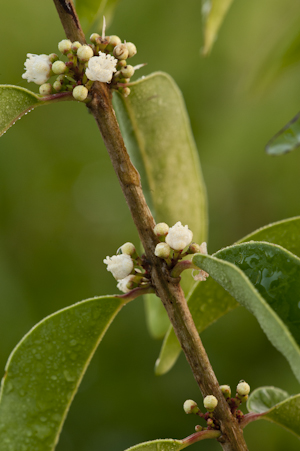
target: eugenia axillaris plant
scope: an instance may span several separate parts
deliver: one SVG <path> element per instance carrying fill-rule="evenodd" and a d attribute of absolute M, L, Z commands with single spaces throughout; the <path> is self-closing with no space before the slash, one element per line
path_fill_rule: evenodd
<path fill-rule="evenodd" d="M 137 54 L 136 45 L 113 35 L 107 35 L 104 18 L 101 34 L 92 32 L 89 44 L 82 30 L 76 10 L 71 0 L 54 0 L 66 37 L 58 43 L 59 56 L 55 53 L 39 55 L 28 53 L 22 78 L 39 86 L 39 94 L 11 85 L 0 85 L 0 134 L 4 133 L 20 117 L 38 106 L 69 100 L 82 102 L 94 118 L 101 134 L 140 238 L 141 243 L 127 242 L 119 247 L 115 255 L 104 258 L 107 269 L 117 281 L 117 288 L 122 294 L 94 297 L 58 311 L 45 318 L 29 331 L 14 349 L 8 360 L 2 381 L 0 400 L 0 451 L 54 451 L 69 408 L 93 354 L 109 326 L 122 307 L 140 296 L 144 296 L 156 320 L 167 312 L 171 325 L 164 329 L 164 342 L 155 367 L 156 374 L 161 375 L 170 370 L 182 349 L 204 400 L 202 409 L 195 400 L 185 399 L 183 406 L 185 413 L 196 415 L 200 423 L 182 439 L 158 439 L 131 446 L 131 451 L 178 451 L 205 439 L 216 442 L 226 451 L 244 451 L 248 449 L 242 431 L 249 423 L 261 419 L 276 423 L 300 437 L 300 395 L 291 396 L 284 390 L 270 386 L 257 388 L 251 392 L 249 382 L 240 379 L 233 393 L 230 386 L 219 384 L 198 333 L 241 303 L 254 315 L 271 342 L 286 358 L 296 378 L 300 383 L 300 303 L 300 217 L 296 217 L 261 228 L 236 243 L 210 255 L 207 249 L 207 220 L 206 193 L 198 158 L 181 94 L 171 77 L 161 71 L 132 82 L 133 74 L 145 64 L 133 66 L 126 61 Z M 295 147 L 295 142 L 287 144 L 290 129 L 289 125 L 267 145 L 277 153 Z M 202 8 L 208 31 L 210 23 L 220 19 L 215 0 L 214 8 Z M 205 52 L 209 51 L 217 30 L 212 26 L 205 43 Z M 237 375 L 239 362 L 233 362 Z M 179 172 L 189 176 L 181 180 Z M 64 126 L 68 130 L 67 117 Z"/>

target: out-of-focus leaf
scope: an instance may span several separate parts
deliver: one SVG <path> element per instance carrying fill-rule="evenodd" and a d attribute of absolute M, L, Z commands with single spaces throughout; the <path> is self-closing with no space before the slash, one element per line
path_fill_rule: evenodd
<path fill-rule="evenodd" d="M 289 397 L 288 393 L 280 389 L 273 387 L 262 387 L 257 389 L 250 395 L 247 403 L 247 407 L 250 412 L 261 414 L 256 418 L 267 420 L 277 424 L 283 427 L 296 435 L 300 438 L 300 394 Z"/>
<path fill-rule="evenodd" d="M 214 257 L 198 254 L 194 255 L 193 261 L 196 266 L 206 271 L 242 305 L 246 307 L 256 318 L 270 341 L 284 356 L 288 361 L 296 377 L 300 382 L 300 309 L 298 304 L 300 296 L 300 259 L 281 247 L 273 244 L 257 242 L 236 245 L 224 249 L 216 253 Z"/>
<path fill-rule="evenodd" d="M 14 451 L 18 450 L 31 451 L 53 451 L 57 443 L 62 426 L 72 401 L 89 363 L 98 345 L 110 324 L 125 302 L 118 297 L 107 296 L 89 299 L 57 312 L 44 319 L 25 335 L 13 351 L 7 363 L 4 377 L 2 381 L 0 400 L 0 431 L 1 451 Z"/>
<path fill-rule="evenodd" d="M 93 26 L 93 32 L 99 32 L 102 28 L 103 17 L 104 15 L 108 26 L 113 17 L 114 11 L 119 1 L 120 0 L 75 0 L 76 10 L 80 20 L 84 32 L 89 32 Z"/>
<path fill-rule="evenodd" d="M 239 305 L 230 294 L 211 278 L 209 278 L 204 282 L 200 282 L 196 283 L 187 300 L 193 318 L 199 334 L 219 318 Z M 243 238 L 240 242 L 257 241 L 266 241 L 271 243 L 278 244 L 300 257 L 300 216 L 277 222 L 261 228 Z M 176 361 L 180 353 L 181 349 L 179 343 L 172 327 L 170 327 L 164 340 L 159 357 L 156 363 L 156 374 L 161 375 L 170 370 Z"/>
<path fill-rule="evenodd" d="M 200 243 L 207 240 L 207 217 L 206 192 L 197 151 L 182 94 L 171 77 L 164 73 L 158 72 L 137 81 L 130 86 L 131 92 L 127 99 L 115 92 L 113 100 L 117 116 L 126 145 L 131 157 L 141 176 L 143 189 L 153 214 L 157 222 L 165 222 L 171 226 L 178 221 L 188 225 L 194 234 L 193 240 Z M 153 295 L 148 295 L 147 299 L 148 323 L 151 333 L 156 337 L 163 336 L 169 325 L 168 318 L 158 299 Z M 190 290 L 192 280 L 189 275 L 184 275 L 183 287 L 186 293 Z"/>
<path fill-rule="evenodd" d="M 300 112 L 287 124 L 270 140 L 266 146 L 266 152 L 271 155 L 281 155 L 289 152 L 299 147 L 300 143 Z"/>
<path fill-rule="evenodd" d="M 0 85 L 0 136 L 6 132 L 8 128 L 12 126 L 16 121 L 36 107 L 43 103 L 37 95 L 26 89 L 17 86 L 9 85 Z"/>
<path fill-rule="evenodd" d="M 179 451 L 185 448 L 187 445 L 185 444 L 180 440 L 164 439 L 166 440 L 156 440 L 143 443 L 137 445 L 129 448 L 125 451 L 174 451 Z"/>
<path fill-rule="evenodd" d="M 204 55 L 209 54 L 215 41 L 216 41 L 219 29 L 233 0 L 202 0 L 202 16 L 203 20 L 204 40 L 204 45 L 202 51 Z"/>

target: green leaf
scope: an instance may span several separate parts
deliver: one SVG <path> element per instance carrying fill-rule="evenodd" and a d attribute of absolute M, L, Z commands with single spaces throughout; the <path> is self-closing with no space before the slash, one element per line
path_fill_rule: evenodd
<path fill-rule="evenodd" d="M 143 443 L 140 444 L 129 448 L 125 451 L 174 451 L 179 451 L 183 449 L 188 445 L 184 443 L 180 440 L 166 439 L 164 440 L 156 440 Z"/>
<path fill-rule="evenodd" d="M 16 121 L 36 107 L 43 103 L 37 95 L 26 89 L 17 86 L 9 85 L 0 85 L 0 136 L 6 132 L 8 128 L 12 126 Z"/>
<path fill-rule="evenodd" d="M 193 264 L 206 271 L 242 305 L 246 307 L 256 318 L 270 341 L 287 359 L 296 377 L 300 383 L 300 309 L 298 304 L 300 296 L 300 259 L 281 247 L 273 244 L 257 242 L 236 245 L 224 249 L 216 253 L 214 257 L 198 254 L 193 257 Z"/>
<path fill-rule="evenodd" d="M 290 397 L 289 397 L 288 393 L 280 389 L 273 387 L 262 387 L 255 390 L 249 397 L 247 405 L 249 411 L 261 414 L 257 419 L 264 419 L 277 424 L 283 427 L 296 435 L 300 438 L 300 394 Z"/>
<path fill-rule="evenodd" d="M 202 51 L 203 55 L 208 55 L 210 52 L 215 41 L 216 41 L 218 32 L 221 25 L 233 0 L 202 0 L 202 16 L 203 20 L 204 40 L 204 45 Z"/>
<path fill-rule="evenodd" d="M 184 225 L 188 224 L 194 235 L 194 240 L 201 243 L 207 239 L 207 217 L 206 192 L 197 151 L 182 94 L 171 77 L 164 73 L 158 72 L 137 81 L 130 86 L 131 94 L 126 98 L 114 92 L 113 102 L 124 140 L 131 157 L 141 176 L 143 189 L 149 205 L 155 218 L 156 222 L 165 222 L 171 226 L 180 220 Z M 154 295 L 149 295 L 147 300 L 148 324 L 153 335 L 157 337 L 163 336 L 169 325 L 166 313 Z M 190 275 L 184 275 L 184 290 L 188 292 L 192 283 Z"/>
<path fill-rule="evenodd" d="M 206 282 L 197 282 L 187 299 L 189 307 L 198 331 L 200 333 L 219 318 L 239 305 L 230 294 L 223 289 L 220 285 L 211 278 L 207 278 Z M 249 235 L 243 238 L 240 242 L 255 241 L 265 241 L 278 244 L 300 257 L 300 217 L 295 217 L 287 220 L 277 222 L 261 228 Z M 156 363 L 156 374 L 161 375 L 170 370 L 176 361 L 180 353 L 181 349 L 178 341 L 172 327 L 170 327 L 165 337 L 159 357 Z"/>
<path fill-rule="evenodd" d="M 80 20 L 83 29 L 85 33 L 91 30 L 93 26 L 93 32 L 100 32 L 102 29 L 103 16 L 105 16 L 106 22 L 108 26 L 113 17 L 114 11 L 119 1 L 120 0 L 76 0 L 75 2 L 76 10 Z"/>
<path fill-rule="evenodd" d="M 270 155 L 281 155 L 289 152 L 294 150 L 299 147 L 300 143 L 300 112 L 287 124 L 270 140 L 266 146 L 266 152 Z"/>
<path fill-rule="evenodd" d="M 52 451 L 57 443 L 62 426 L 72 401 L 88 365 L 98 345 L 110 324 L 125 302 L 118 297 L 107 296 L 86 300 L 52 314 L 36 325 L 20 342 L 13 351 L 6 365 L 6 371 L 2 382 L 0 398 L 0 429 L 1 451 Z"/>

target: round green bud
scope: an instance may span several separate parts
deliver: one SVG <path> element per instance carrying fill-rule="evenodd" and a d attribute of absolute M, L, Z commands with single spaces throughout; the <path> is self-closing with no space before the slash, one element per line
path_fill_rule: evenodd
<path fill-rule="evenodd" d="M 56 55 L 58 54 L 52 53 L 50 55 L 49 53 L 49 58 L 51 63 L 53 63 L 59 59 L 60 58 Z"/>
<path fill-rule="evenodd" d="M 119 70 L 126 66 L 127 66 L 127 61 L 125 60 L 119 60 L 117 64 L 117 69 Z"/>
<path fill-rule="evenodd" d="M 241 402 L 243 403 L 247 402 L 247 401 L 249 397 L 250 396 L 246 395 L 242 397 L 240 397 Z"/>
<path fill-rule="evenodd" d="M 53 86 L 54 90 L 58 92 L 61 91 L 62 87 L 62 82 L 58 80 L 56 80 L 53 84 Z"/>
<path fill-rule="evenodd" d="M 155 235 L 159 237 L 163 237 L 167 236 L 169 230 L 169 226 L 165 223 L 157 223 L 153 230 Z"/>
<path fill-rule="evenodd" d="M 241 380 L 237 386 L 237 394 L 241 396 L 245 396 L 249 394 L 250 392 L 250 385 L 243 380 L 242 381 Z"/>
<path fill-rule="evenodd" d="M 66 64 L 62 61 L 57 61 L 53 63 L 52 68 L 53 73 L 59 75 L 65 73 L 65 72 L 67 69 L 67 68 Z"/>
<path fill-rule="evenodd" d="M 125 44 L 119 44 L 114 48 L 113 53 L 114 57 L 120 60 L 126 60 L 128 57 L 128 50 Z"/>
<path fill-rule="evenodd" d="M 224 385 L 220 386 L 220 388 L 225 398 L 226 399 L 231 397 L 231 389 L 229 385 Z"/>
<path fill-rule="evenodd" d="M 56 79 L 56 81 L 58 81 L 62 83 L 65 81 L 65 76 L 66 75 L 63 74 L 59 75 Z"/>
<path fill-rule="evenodd" d="M 59 51 L 64 54 L 66 54 L 70 52 L 71 51 L 72 43 L 71 41 L 66 39 L 59 42 L 58 47 Z"/>
<path fill-rule="evenodd" d="M 199 425 L 196 425 L 195 427 L 195 431 L 198 432 L 202 431 L 203 429 L 203 427 Z"/>
<path fill-rule="evenodd" d="M 109 45 L 114 47 L 120 44 L 121 44 L 121 40 L 118 36 L 114 35 L 112 35 L 110 36 Z"/>
<path fill-rule="evenodd" d="M 167 258 L 170 256 L 171 249 L 169 245 L 167 243 L 163 242 L 158 244 L 157 243 L 155 250 L 155 254 L 157 257 L 166 259 Z"/>
<path fill-rule="evenodd" d="M 125 97 L 129 96 L 129 95 L 131 91 L 129 87 L 125 87 L 123 88 L 122 88 L 121 92 L 123 95 Z"/>
<path fill-rule="evenodd" d="M 118 249 L 117 254 L 126 254 L 132 256 L 136 253 L 136 249 L 133 243 L 129 242 L 127 242 Z"/>
<path fill-rule="evenodd" d="M 201 252 L 201 248 L 199 244 L 193 242 L 193 243 L 190 244 L 187 250 L 187 252 L 192 254 L 199 253 Z"/>
<path fill-rule="evenodd" d="M 88 94 L 88 90 L 85 86 L 79 85 L 74 88 L 72 93 L 74 98 L 79 101 L 83 101 L 87 98 Z"/>
<path fill-rule="evenodd" d="M 212 418 L 208 418 L 207 421 L 207 426 L 213 426 L 214 424 L 213 419 Z"/>
<path fill-rule="evenodd" d="M 76 54 L 79 48 L 82 46 L 80 42 L 76 41 L 74 43 L 73 41 L 71 48 L 72 52 Z"/>
<path fill-rule="evenodd" d="M 212 395 L 209 395 L 205 397 L 203 403 L 205 408 L 209 411 L 213 411 L 217 405 L 218 403 L 218 401 L 216 397 Z"/>
<path fill-rule="evenodd" d="M 128 51 L 128 58 L 130 58 L 134 56 L 137 52 L 136 46 L 132 43 L 130 42 L 126 42 L 126 46 Z"/>
<path fill-rule="evenodd" d="M 49 83 L 45 83 L 41 85 L 40 84 L 39 90 L 40 94 L 44 96 L 49 95 L 52 93 L 52 85 Z"/>
<path fill-rule="evenodd" d="M 186 414 L 196 414 L 200 410 L 196 402 L 192 400 L 186 400 L 183 405 L 183 408 Z"/>
<path fill-rule="evenodd" d="M 98 38 L 100 38 L 100 35 L 97 33 L 93 33 L 90 37 L 90 41 L 95 44 L 96 44 L 97 37 Z"/>
<path fill-rule="evenodd" d="M 94 56 L 94 53 L 91 47 L 87 45 L 83 45 L 78 49 L 77 54 L 78 58 L 81 62 L 85 62 L 89 61 L 90 58 Z"/>
<path fill-rule="evenodd" d="M 130 78 L 134 75 L 134 71 L 135 71 L 133 67 L 134 66 L 128 65 L 127 65 L 121 69 L 121 74 L 122 74 L 124 78 Z"/>

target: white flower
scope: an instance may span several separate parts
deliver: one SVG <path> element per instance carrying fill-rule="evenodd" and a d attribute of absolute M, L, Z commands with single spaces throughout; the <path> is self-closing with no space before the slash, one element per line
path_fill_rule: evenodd
<path fill-rule="evenodd" d="M 125 293 L 128 293 L 133 288 L 128 288 L 128 283 L 132 281 L 135 276 L 133 275 L 129 275 L 123 279 L 120 280 L 117 285 L 117 288 L 121 291 Z"/>
<path fill-rule="evenodd" d="M 132 260 L 130 256 L 127 254 L 122 254 L 118 255 L 115 255 L 111 257 L 107 256 L 103 261 L 107 266 L 107 270 L 111 272 L 117 281 L 123 279 L 129 275 L 133 269 L 134 265 Z"/>
<path fill-rule="evenodd" d="M 184 227 L 181 223 L 182 222 L 177 222 L 174 226 L 170 228 L 165 240 L 168 245 L 173 249 L 177 251 L 183 250 L 183 249 L 191 243 L 193 236 L 193 234 L 186 224 Z"/>
<path fill-rule="evenodd" d="M 112 56 L 104 53 L 100 51 L 99 56 L 95 56 L 89 59 L 88 66 L 86 73 L 87 78 L 92 81 L 98 81 L 107 83 L 111 81 L 114 72 L 116 72 L 116 67 L 118 60 Z"/>
<path fill-rule="evenodd" d="M 26 72 L 22 76 L 22 78 L 27 79 L 28 82 L 34 82 L 39 85 L 46 83 L 50 76 L 51 62 L 49 56 L 44 54 L 38 55 L 28 53 L 27 58 L 24 64 Z"/>

